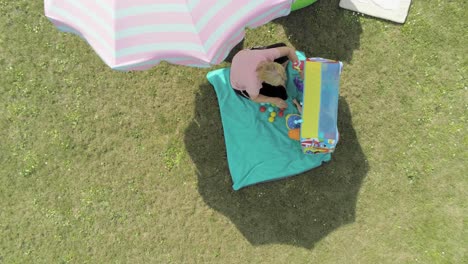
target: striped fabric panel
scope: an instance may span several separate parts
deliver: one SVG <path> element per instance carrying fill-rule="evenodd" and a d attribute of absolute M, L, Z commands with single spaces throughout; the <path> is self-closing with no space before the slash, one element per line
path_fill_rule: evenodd
<path fill-rule="evenodd" d="M 254 27 L 264 24 L 278 17 L 289 14 L 292 0 L 137 0 L 45 0 L 45 13 L 48 18 L 61 29 L 68 32 L 75 32 L 84 37 L 110 67 L 121 70 L 139 69 L 157 64 L 162 60 L 177 64 L 196 66 L 208 66 L 219 63 L 228 55 L 230 50 L 244 37 L 244 26 Z"/>

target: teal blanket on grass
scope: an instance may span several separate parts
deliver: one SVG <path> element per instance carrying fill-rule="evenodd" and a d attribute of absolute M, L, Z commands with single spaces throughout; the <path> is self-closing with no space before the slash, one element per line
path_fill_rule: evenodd
<path fill-rule="evenodd" d="M 231 69 L 227 68 L 215 70 L 208 73 L 207 78 L 214 88 L 217 94 L 223 127 L 227 153 L 228 164 L 233 182 L 233 189 L 238 190 L 243 187 L 263 182 L 275 180 L 298 174 L 314 168 L 331 159 L 331 154 L 306 155 L 302 153 L 300 143 L 289 138 L 285 120 L 286 114 L 297 113 L 297 109 L 292 102 L 292 98 L 300 98 L 293 81 L 298 73 L 292 69 L 291 62 L 288 66 L 288 79 L 287 90 L 289 97 L 287 101 L 288 105 L 284 117 L 277 117 L 273 123 L 268 122 L 269 112 L 259 112 L 260 105 L 237 95 L 232 89 L 229 79 Z M 305 59 L 304 55 L 298 51 L 298 59 Z"/>

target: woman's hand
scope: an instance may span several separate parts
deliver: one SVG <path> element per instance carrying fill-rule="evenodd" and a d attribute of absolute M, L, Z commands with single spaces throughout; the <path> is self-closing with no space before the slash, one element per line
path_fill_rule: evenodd
<path fill-rule="evenodd" d="M 249 98 L 253 101 L 257 103 L 268 103 L 273 104 L 279 107 L 280 108 L 287 108 L 288 106 L 288 105 L 285 101 L 280 98 L 276 97 L 270 97 L 260 94 L 257 95 L 257 96 Z"/>
<path fill-rule="evenodd" d="M 295 98 L 294 100 L 293 98 L 293 102 L 296 106 L 300 114 L 302 114 L 302 107 Z"/>
<path fill-rule="evenodd" d="M 294 63 L 295 62 L 299 62 L 299 60 L 296 54 L 296 52 L 295 48 L 283 46 L 277 48 L 280 54 L 279 58 L 280 57 L 287 56 L 290 61 Z"/>
<path fill-rule="evenodd" d="M 298 56 L 297 58 L 296 50 L 293 48 L 288 48 L 290 49 L 288 55 L 289 60 L 293 63 L 298 63 L 299 61 Z"/>
<path fill-rule="evenodd" d="M 276 105 L 279 108 L 287 108 L 288 106 L 288 105 L 285 101 L 280 98 L 274 98 L 273 102 L 272 103 Z"/>

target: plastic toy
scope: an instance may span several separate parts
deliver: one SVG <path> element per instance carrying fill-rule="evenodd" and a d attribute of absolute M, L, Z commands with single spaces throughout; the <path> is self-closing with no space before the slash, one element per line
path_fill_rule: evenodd
<path fill-rule="evenodd" d="M 304 68 L 304 61 L 297 61 L 299 62 L 294 62 L 292 66 L 293 68 L 294 69 L 300 73 L 302 73 Z"/>
<path fill-rule="evenodd" d="M 303 94 L 302 105 L 294 99 L 293 102 L 296 106 L 302 115 L 288 115 L 286 118 L 286 125 L 291 130 L 300 128 L 300 140 L 303 153 L 307 154 L 328 153 L 333 152 L 339 139 L 339 135 L 337 127 L 337 121 L 339 90 L 339 83 L 342 66 L 341 62 L 319 58 L 309 58 L 294 65 L 295 69 L 302 72 L 304 77 Z"/>
<path fill-rule="evenodd" d="M 316 2 L 318 0 L 295 0 L 292 5 L 291 7 L 291 11 L 294 11 L 303 8 Z"/>
<path fill-rule="evenodd" d="M 291 139 L 299 141 L 300 139 L 300 129 L 298 128 L 294 128 L 296 129 L 292 129 L 288 131 L 288 135 Z"/>
<path fill-rule="evenodd" d="M 259 111 L 262 112 L 268 112 L 268 120 L 270 123 L 274 122 L 277 117 L 283 117 L 285 109 L 283 108 L 277 108 L 274 104 L 264 103 L 260 103 L 261 107 L 260 105 Z"/>
<path fill-rule="evenodd" d="M 300 115 L 296 114 L 290 114 L 286 116 L 286 124 L 287 128 L 291 130 L 294 129 L 299 128 L 301 123 L 302 123 L 302 118 Z"/>
<path fill-rule="evenodd" d="M 303 92 L 303 82 L 299 76 L 296 76 L 293 81 L 298 91 Z"/>

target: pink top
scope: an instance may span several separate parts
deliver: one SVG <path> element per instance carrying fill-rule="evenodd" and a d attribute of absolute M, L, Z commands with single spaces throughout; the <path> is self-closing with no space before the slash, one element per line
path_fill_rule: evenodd
<path fill-rule="evenodd" d="M 274 48 L 269 49 L 259 50 L 253 50 L 245 49 L 240 51 L 233 57 L 230 74 L 230 81 L 233 88 L 239 90 L 246 90 L 250 96 L 255 97 L 259 94 L 259 91 L 262 87 L 262 82 L 258 79 L 256 70 L 260 62 L 267 61 L 273 61 L 280 56 L 278 49 Z"/>

